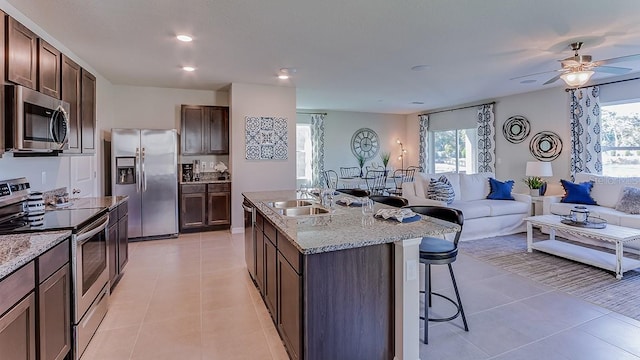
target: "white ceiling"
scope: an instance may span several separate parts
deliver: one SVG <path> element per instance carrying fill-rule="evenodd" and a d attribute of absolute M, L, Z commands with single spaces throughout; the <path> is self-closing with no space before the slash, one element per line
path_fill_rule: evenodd
<path fill-rule="evenodd" d="M 15 7 L 115 84 L 196 89 L 222 89 L 234 82 L 290 86 L 297 87 L 297 108 L 394 113 L 404 114 L 468 103 L 565 84 L 541 85 L 555 74 L 532 76 L 536 83 L 524 84 L 509 78 L 560 68 L 556 60 L 573 55 L 567 45 L 576 40 L 584 40 L 583 54 L 592 54 L 595 60 L 640 53 L 640 0 L 597 1 L 517 0 L 181 0 L 7 0 Z M 277 71 L 283 67 L 295 67 L 298 71 L 291 80 L 277 80 Z M 174 38 L 177 33 L 188 33 L 194 36 L 193 43 L 180 43 Z M 640 63 L 623 62 L 614 66 L 633 67 L 633 72 L 640 72 Z M 184 65 L 194 65 L 198 70 L 187 74 L 179 68 Z M 430 65 L 425 71 L 411 71 L 414 65 Z M 593 79 L 602 79 L 604 75 L 598 74 Z"/>

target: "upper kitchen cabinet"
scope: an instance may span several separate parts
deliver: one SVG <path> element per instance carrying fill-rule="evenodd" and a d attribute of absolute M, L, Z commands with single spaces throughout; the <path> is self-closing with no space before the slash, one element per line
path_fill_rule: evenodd
<path fill-rule="evenodd" d="M 31 31 L 12 17 L 8 17 L 6 28 L 6 48 L 7 58 L 6 71 L 7 80 L 27 87 L 36 90 L 37 80 L 37 52 L 38 46 L 37 41 L 38 37 Z"/>
<path fill-rule="evenodd" d="M 228 107 L 186 105 L 182 105 L 181 110 L 181 151 L 182 155 L 229 154 L 229 116 Z"/>
<path fill-rule="evenodd" d="M 70 104 L 69 121 L 68 141 L 69 147 L 64 153 L 81 153 L 81 145 L 80 98 L 81 76 L 81 67 L 66 56 L 62 54 L 61 69 L 61 76 L 62 80 L 61 91 L 61 99 Z"/>
<path fill-rule="evenodd" d="M 60 80 L 61 72 L 60 68 L 61 62 L 61 53 L 54 47 L 42 39 L 38 39 L 38 91 L 55 98 L 60 99 Z"/>
<path fill-rule="evenodd" d="M 5 125 L 4 121 L 5 117 L 5 110 L 4 106 L 5 102 L 3 88 L 0 92 L 0 104 L 3 104 L 0 107 L 0 155 L 2 155 L 5 149 L 5 134 L 4 136 L 5 129 Z M 0 54 L 5 54 L 5 37 L 6 21 L 7 17 L 4 12 L 0 11 Z M 0 56 L 0 69 L 5 70 L 5 56 Z"/>
<path fill-rule="evenodd" d="M 84 69 L 81 69 L 81 114 L 80 118 L 81 124 L 81 141 L 82 153 L 95 153 L 96 149 L 95 139 L 96 125 L 96 77 Z"/>

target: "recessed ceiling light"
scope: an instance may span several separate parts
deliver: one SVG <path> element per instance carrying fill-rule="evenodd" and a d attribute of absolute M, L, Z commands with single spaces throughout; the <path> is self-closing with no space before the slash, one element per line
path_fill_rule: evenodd
<path fill-rule="evenodd" d="M 421 101 L 414 101 L 410 103 L 412 104 L 421 105 L 425 103 Z"/>
<path fill-rule="evenodd" d="M 524 80 L 519 83 L 523 84 L 527 84 L 534 83 L 538 80 L 532 79 L 527 79 L 529 80 Z"/>
<path fill-rule="evenodd" d="M 177 39 L 184 42 L 191 42 L 193 40 L 191 36 L 188 35 L 180 34 L 181 35 L 177 35 Z"/>
<path fill-rule="evenodd" d="M 280 74 L 279 76 L 278 74 L 278 78 L 282 80 L 284 80 L 289 79 L 289 75 L 284 74 Z"/>
<path fill-rule="evenodd" d="M 189 66 L 186 66 L 182 67 L 183 70 L 188 72 L 192 72 L 196 69 L 193 67 Z"/>
<path fill-rule="evenodd" d="M 421 71 L 426 70 L 430 68 L 430 65 L 418 65 L 411 67 L 411 70 L 416 71 Z"/>
<path fill-rule="evenodd" d="M 297 71 L 297 69 L 295 68 L 281 68 L 279 69 L 278 78 L 284 80 L 289 79 L 291 75 L 295 74 Z"/>

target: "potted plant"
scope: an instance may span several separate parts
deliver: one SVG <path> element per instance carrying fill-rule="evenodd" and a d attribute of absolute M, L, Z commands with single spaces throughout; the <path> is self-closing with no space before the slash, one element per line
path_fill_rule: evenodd
<path fill-rule="evenodd" d="M 390 159 L 391 153 L 389 152 L 381 152 L 380 157 L 382 161 L 385 171 L 387 171 L 387 166 Z"/>
<path fill-rule="evenodd" d="M 541 194 L 541 190 L 545 184 L 540 177 L 527 177 L 523 179 L 523 182 L 529 187 L 531 196 L 540 196 Z"/>
<path fill-rule="evenodd" d="M 359 154 L 360 155 L 356 155 L 356 157 L 358 164 L 360 168 L 360 177 L 363 177 L 363 173 L 362 169 L 363 169 L 366 159 L 363 155 Z"/>

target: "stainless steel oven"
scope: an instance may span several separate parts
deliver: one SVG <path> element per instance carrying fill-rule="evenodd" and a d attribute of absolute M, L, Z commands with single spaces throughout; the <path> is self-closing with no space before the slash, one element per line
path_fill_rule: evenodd
<path fill-rule="evenodd" d="M 73 264 L 72 268 L 74 293 L 74 331 L 76 360 L 80 358 L 105 315 L 108 307 L 108 276 L 107 253 L 107 243 L 109 215 L 105 214 L 90 224 L 75 231 L 72 236 L 72 254 Z"/>
<path fill-rule="evenodd" d="M 5 85 L 6 107 L 7 114 L 6 128 L 7 148 L 18 152 L 23 151 L 51 152 L 68 149 L 68 140 L 69 124 L 68 115 L 70 107 L 68 103 L 52 97 L 18 85 Z"/>

